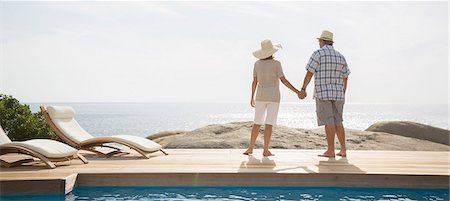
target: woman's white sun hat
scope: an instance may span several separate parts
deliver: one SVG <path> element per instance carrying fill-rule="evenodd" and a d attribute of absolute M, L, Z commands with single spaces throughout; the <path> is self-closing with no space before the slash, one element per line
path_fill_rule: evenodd
<path fill-rule="evenodd" d="M 324 30 L 319 38 L 316 39 L 322 40 L 329 41 L 333 42 L 333 33 L 329 31 L 325 30 Z"/>
<path fill-rule="evenodd" d="M 281 45 L 279 44 L 273 45 L 271 41 L 271 40 L 266 39 L 261 42 L 261 49 L 258 50 L 253 52 L 253 54 L 256 58 L 260 59 L 264 59 L 269 57 L 271 56 L 280 49 L 282 49 Z"/>

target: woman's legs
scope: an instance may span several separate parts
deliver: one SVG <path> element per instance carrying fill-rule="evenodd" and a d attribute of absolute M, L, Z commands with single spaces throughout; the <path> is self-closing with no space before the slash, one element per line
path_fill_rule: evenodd
<path fill-rule="evenodd" d="M 263 126 L 266 115 L 265 115 L 267 107 L 267 104 L 264 102 L 255 101 L 255 115 L 253 127 L 252 129 L 250 141 L 248 149 L 243 154 L 247 155 L 252 154 L 254 146 L 255 146 L 257 137 L 258 137 L 259 131 L 262 124 Z"/>
<path fill-rule="evenodd" d="M 270 156 L 274 155 L 269 151 L 269 146 L 272 133 L 272 130 L 273 126 L 271 125 L 266 124 L 265 126 L 264 137 L 264 148 L 263 155 L 266 156 Z"/>
<path fill-rule="evenodd" d="M 255 124 L 253 124 L 253 126 L 251 134 L 250 143 L 248 148 L 243 154 L 247 155 L 252 154 L 254 146 L 255 146 L 257 137 L 258 137 L 259 132 L 261 125 Z"/>
<path fill-rule="evenodd" d="M 270 102 L 267 107 L 267 115 L 265 123 L 264 142 L 264 150 L 263 155 L 266 156 L 273 156 L 273 155 L 269 150 L 269 146 L 273 129 L 273 125 L 276 125 L 276 123 L 278 115 L 279 107 L 279 103 Z"/>
<path fill-rule="evenodd" d="M 271 138 L 273 127 L 276 123 L 278 114 L 279 107 L 279 103 L 269 102 L 255 102 L 255 118 L 252 130 L 249 147 L 243 154 L 247 155 L 252 154 L 259 132 L 261 126 L 265 121 L 264 142 L 264 149 L 263 156 L 270 156 L 274 155 L 269 151 L 269 146 Z M 265 115 L 267 110 L 267 116 Z"/>

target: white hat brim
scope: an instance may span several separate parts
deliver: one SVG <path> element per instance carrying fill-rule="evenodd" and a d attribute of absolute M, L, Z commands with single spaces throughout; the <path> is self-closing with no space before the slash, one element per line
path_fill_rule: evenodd
<path fill-rule="evenodd" d="M 270 50 L 258 50 L 254 52 L 253 53 L 254 56 L 259 59 L 263 59 L 267 58 L 271 56 L 279 50 L 275 48 L 274 48 Z"/>

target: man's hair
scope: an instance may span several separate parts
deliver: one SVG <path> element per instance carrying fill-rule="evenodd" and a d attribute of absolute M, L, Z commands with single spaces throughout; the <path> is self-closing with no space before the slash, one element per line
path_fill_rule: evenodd
<path fill-rule="evenodd" d="M 333 46 L 331 45 L 333 45 L 333 41 L 322 40 L 324 41 L 324 44 L 329 45 Z"/>

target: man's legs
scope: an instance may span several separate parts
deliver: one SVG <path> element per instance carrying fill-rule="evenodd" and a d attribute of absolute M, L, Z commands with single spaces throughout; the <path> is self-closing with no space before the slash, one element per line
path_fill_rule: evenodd
<path fill-rule="evenodd" d="M 336 133 L 336 131 L 334 123 L 333 110 L 333 106 L 332 102 L 333 101 L 316 99 L 316 109 L 318 122 L 318 126 L 320 126 L 325 125 L 325 129 L 327 144 L 327 150 L 322 154 L 318 156 L 329 157 L 333 157 L 335 156 L 334 147 L 334 137 Z"/>
<path fill-rule="evenodd" d="M 338 140 L 339 141 L 341 150 L 340 151 L 337 155 L 344 157 L 346 157 L 346 147 L 345 132 L 343 124 L 342 125 L 343 119 L 343 113 L 344 101 L 333 101 L 333 110 L 335 125 L 336 132 Z"/>
<path fill-rule="evenodd" d="M 338 140 L 340 144 L 341 149 L 339 153 L 337 155 L 339 156 L 346 157 L 346 147 L 345 136 L 345 132 L 344 127 L 338 126 L 336 126 L 336 132 Z"/>
<path fill-rule="evenodd" d="M 335 156 L 334 147 L 334 141 L 336 130 L 335 126 L 333 125 L 325 125 L 325 130 L 327 142 L 327 151 L 325 152 L 321 155 L 319 156 L 329 157 L 333 157 Z"/>

